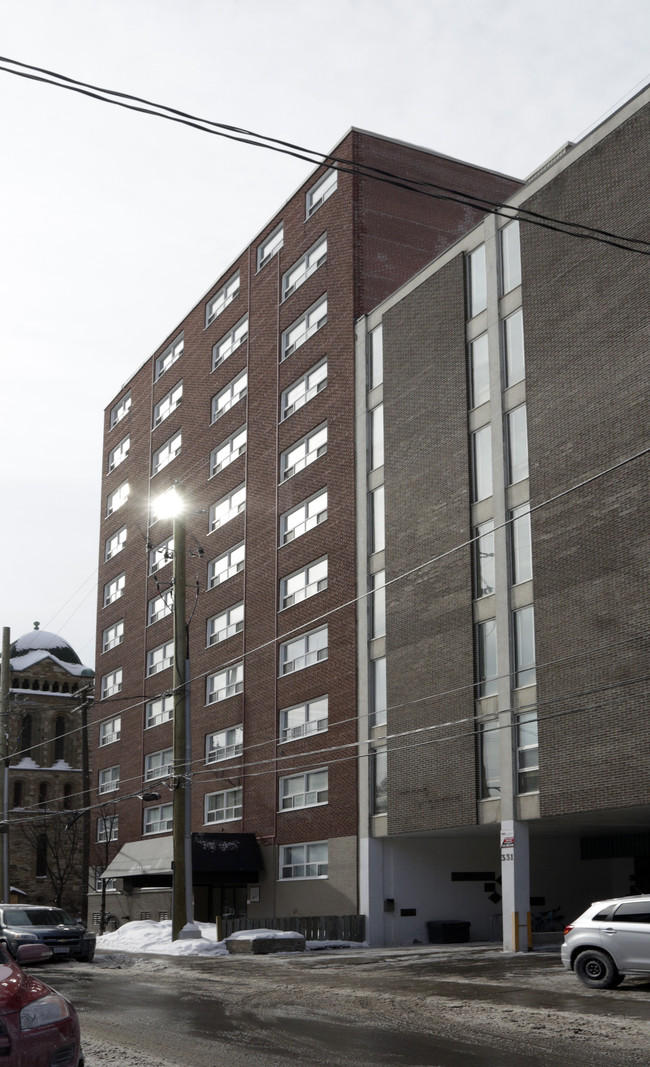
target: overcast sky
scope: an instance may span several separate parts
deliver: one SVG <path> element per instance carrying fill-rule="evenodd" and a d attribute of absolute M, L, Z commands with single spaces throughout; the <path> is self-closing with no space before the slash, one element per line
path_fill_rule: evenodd
<path fill-rule="evenodd" d="M 93 665 L 103 408 L 312 169 L 307 164 L 0 73 L 1 134 L 0 273 L 2 372 L 0 555 L 2 562 L 0 623 L 11 627 L 12 639 L 32 628 L 34 620 L 66 637 L 87 664 Z M 650 4 L 643 0 L 448 0 L 15 0 L 0 0 L 0 52 L 6 57 L 327 152 L 352 125 L 417 144 L 523 178 L 567 140 L 574 140 L 650 80 Z"/>

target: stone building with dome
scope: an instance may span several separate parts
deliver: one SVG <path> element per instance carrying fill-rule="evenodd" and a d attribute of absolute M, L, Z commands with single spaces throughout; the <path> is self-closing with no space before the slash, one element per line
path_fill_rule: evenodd
<path fill-rule="evenodd" d="M 18 638 L 10 645 L 10 672 L 8 702 L 8 768 L 9 880 L 13 896 L 30 903 L 58 904 L 79 916 L 83 912 L 87 889 L 87 836 L 84 832 L 85 819 L 73 818 L 76 812 L 87 807 L 88 761 L 83 741 L 86 710 L 94 688 L 94 671 L 81 663 L 78 655 L 66 640 L 58 635 L 41 629 L 36 622 L 34 630 Z"/>

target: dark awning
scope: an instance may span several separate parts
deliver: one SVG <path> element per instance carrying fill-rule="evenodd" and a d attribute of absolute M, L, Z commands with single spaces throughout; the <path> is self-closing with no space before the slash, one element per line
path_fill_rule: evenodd
<path fill-rule="evenodd" d="M 257 872 L 263 868 L 261 853 L 255 834 L 251 833 L 232 834 L 222 833 L 192 833 L 192 864 L 194 873 L 223 872 Z"/>

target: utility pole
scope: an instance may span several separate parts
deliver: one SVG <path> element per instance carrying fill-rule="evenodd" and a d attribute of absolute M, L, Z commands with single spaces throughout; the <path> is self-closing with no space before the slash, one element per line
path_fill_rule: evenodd
<path fill-rule="evenodd" d="M 81 715 L 82 787 L 82 806 L 84 810 L 82 833 L 82 883 L 86 888 L 82 898 L 81 911 L 81 918 L 85 923 L 88 918 L 88 895 L 87 888 L 89 884 L 90 864 L 89 866 L 90 846 L 90 782 L 89 759 L 88 726 L 89 689 L 87 685 L 82 691 Z M 105 900 L 105 882 L 102 882 L 103 889 L 102 910 L 103 915 Z"/>
<path fill-rule="evenodd" d="M 9 902 L 10 891 L 9 870 L 8 795 L 9 788 L 8 759 L 9 699 L 10 675 L 10 627 L 3 627 L 2 636 L 2 656 L 0 673 L 0 794 L 2 805 L 2 831 L 0 835 L 1 878 L 0 883 L 1 898 L 3 902 Z"/>
<path fill-rule="evenodd" d="M 186 607 L 186 527 L 181 500 L 177 498 L 173 519 L 173 632 L 174 652 L 173 675 L 174 703 L 173 732 L 173 826 L 172 830 L 173 868 L 172 939 L 178 939 L 181 931 L 191 917 L 191 894 L 188 902 L 187 892 L 185 839 L 187 815 L 186 802 L 188 784 L 187 749 L 186 694 L 187 631 L 185 619 Z"/>

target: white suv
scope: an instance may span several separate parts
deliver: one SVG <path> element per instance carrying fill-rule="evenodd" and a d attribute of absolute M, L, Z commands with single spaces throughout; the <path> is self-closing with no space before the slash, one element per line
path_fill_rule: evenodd
<path fill-rule="evenodd" d="M 650 895 L 639 895 L 594 902 L 583 914 L 564 930 L 564 941 L 561 951 L 562 962 L 565 968 L 574 970 L 579 979 L 588 987 L 604 989 L 617 987 L 625 976 L 650 976 Z"/>

